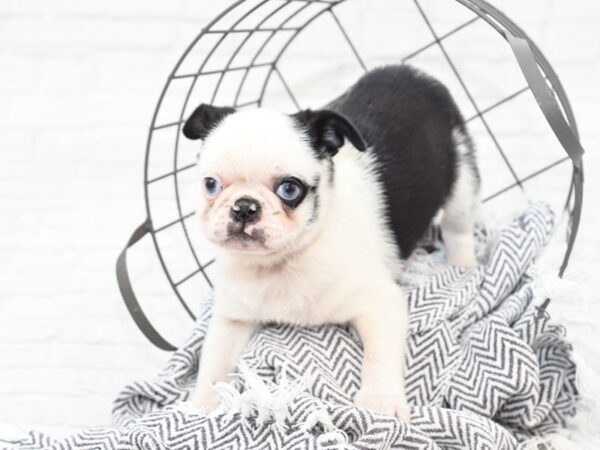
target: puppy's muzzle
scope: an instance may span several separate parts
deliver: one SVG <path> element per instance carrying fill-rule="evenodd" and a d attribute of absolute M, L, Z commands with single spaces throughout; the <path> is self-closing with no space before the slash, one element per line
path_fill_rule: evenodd
<path fill-rule="evenodd" d="M 249 197 L 242 197 L 236 201 L 230 210 L 230 216 L 235 222 L 243 224 L 243 225 L 253 223 L 260 219 L 262 208 L 258 201 Z"/>

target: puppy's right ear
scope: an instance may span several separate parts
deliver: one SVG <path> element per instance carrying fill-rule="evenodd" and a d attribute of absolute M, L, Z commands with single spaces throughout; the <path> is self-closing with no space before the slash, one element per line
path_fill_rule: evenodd
<path fill-rule="evenodd" d="M 192 140 L 205 139 L 212 130 L 228 115 L 237 111 L 233 108 L 229 107 L 219 107 L 206 104 L 202 104 L 197 107 L 185 123 L 182 131 L 185 137 Z"/>

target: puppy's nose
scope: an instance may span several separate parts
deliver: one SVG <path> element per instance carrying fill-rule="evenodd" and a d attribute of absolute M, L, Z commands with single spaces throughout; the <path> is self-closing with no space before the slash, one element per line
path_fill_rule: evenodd
<path fill-rule="evenodd" d="M 230 211 L 230 215 L 236 222 L 240 222 L 245 224 L 254 222 L 258 220 L 260 216 L 261 211 L 261 207 L 260 203 L 256 200 L 249 197 L 242 197 L 236 201 Z"/>

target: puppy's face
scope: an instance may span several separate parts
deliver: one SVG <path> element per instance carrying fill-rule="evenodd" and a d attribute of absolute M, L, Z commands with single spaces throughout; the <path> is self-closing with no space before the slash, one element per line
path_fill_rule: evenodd
<path fill-rule="evenodd" d="M 355 130 L 343 117 L 328 111 L 305 111 L 292 116 L 280 112 L 264 109 L 237 112 L 232 109 L 201 105 L 186 122 L 184 133 L 188 138 L 204 140 L 199 162 L 201 198 L 198 212 L 206 237 L 228 251 L 275 256 L 293 252 L 310 242 L 326 215 L 325 205 L 334 186 L 332 157 L 344 143 L 344 136 L 348 136 L 357 148 L 364 150 L 364 144 Z"/>

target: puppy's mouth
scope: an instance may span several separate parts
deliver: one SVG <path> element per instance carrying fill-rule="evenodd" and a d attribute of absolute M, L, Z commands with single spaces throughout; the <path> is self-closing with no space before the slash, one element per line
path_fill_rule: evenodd
<path fill-rule="evenodd" d="M 249 233 L 244 224 L 236 223 L 229 223 L 227 226 L 227 237 L 224 243 L 227 244 L 237 244 L 244 248 L 247 248 L 251 246 L 258 245 L 263 248 L 265 247 L 266 238 L 264 230 L 255 228 Z"/>

